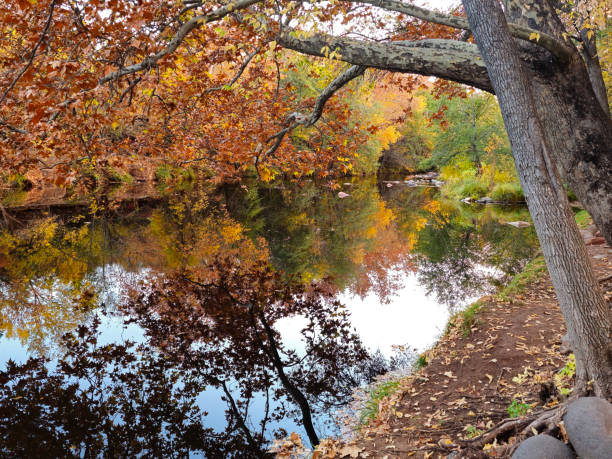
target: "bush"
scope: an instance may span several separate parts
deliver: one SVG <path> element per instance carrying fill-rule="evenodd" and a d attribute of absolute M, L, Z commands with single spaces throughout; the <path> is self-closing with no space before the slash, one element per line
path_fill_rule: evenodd
<path fill-rule="evenodd" d="M 475 179 L 477 178 L 473 178 L 465 181 L 460 184 L 456 190 L 457 195 L 461 198 L 465 198 L 478 199 L 483 197 L 487 195 L 488 191 L 488 186 L 481 180 Z"/>
<path fill-rule="evenodd" d="M 491 198 L 496 201 L 511 202 L 520 202 L 524 201 L 524 196 L 523 191 L 519 183 L 506 183 L 505 184 L 501 184 L 494 187 L 491 193 Z"/>

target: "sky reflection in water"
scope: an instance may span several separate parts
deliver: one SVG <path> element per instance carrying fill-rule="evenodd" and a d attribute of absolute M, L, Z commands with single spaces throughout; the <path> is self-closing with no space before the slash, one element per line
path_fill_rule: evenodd
<path fill-rule="evenodd" d="M 339 199 L 336 191 L 314 185 L 228 186 L 215 191 L 200 185 L 170 194 L 157 206 L 84 218 L 40 217 L 26 227 L 3 232 L 0 243 L 0 369 L 0 435 L 8 440 L 1 453 L 10 456 L 33 456 L 44 450 L 67 456 L 127 455 L 231 457 L 263 457 L 271 439 L 296 431 L 312 442 L 336 431 L 328 414 L 350 401 L 351 389 L 388 370 L 406 365 L 415 352 L 429 347 L 443 330 L 450 313 L 495 286 L 500 277 L 513 275 L 538 248 L 532 228 L 516 229 L 499 222 L 528 218 L 525 209 L 474 208 L 438 200 L 435 189 L 398 186 L 387 188 L 370 181 L 354 181 L 347 199 Z M 104 388 L 96 391 L 85 381 L 104 381 Z M 101 322 L 92 328 L 94 316 Z M 396 345 L 407 346 L 399 354 Z M 16 365 L 5 367 L 10 358 Z"/>

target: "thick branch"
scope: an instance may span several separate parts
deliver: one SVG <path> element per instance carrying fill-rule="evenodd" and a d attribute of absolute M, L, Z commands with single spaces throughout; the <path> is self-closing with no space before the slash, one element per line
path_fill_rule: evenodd
<path fill-rule="evenodd" d="M 339 53 L 341 60 L 355 65 L 405 73 L 411 73 L 429 76 L 433 76 L 466 84 L 491 92 L 492 90 L 486 69 L 475 44 L 452 40 L 432 39 L 410 42 L 402 41 L 379 43 L 331 36 L 324 34 L 316 34 L 301 37 L 294 31 L 285 31 L 279 35 L 277 41 L 281 46 L 306 54 L 322 57 L 327 56 L 321 51 L 325 48 Z"/>
<path fill-rule="evenodd" d="M 266 156 L 272 154 L 278 149 L 287 133 L 288 133 L 299 125 L 307 127 L 313 126 L 320 118 L 323 112 L 324 107 L 326 103 L 333 95 L 337 91 L 349 82 L 365 73 L 366 68 L 358 65 L 353 65 L 337 77 L 321 92 L 316 101 L 312 113 L 308 116 L 296 112 L 291 114 L 287 120 L 289 125 L 267 140 L 269 142 L 274 140 L 273 145 L 263 154 Z"/>
<path fill-rule="evenodd" d="M 344 0 L 351 2 L 368 4 L 379 7 L 385 10 L 399 12 L 429 22 L 464 30 L 471 30 L 466 18 L 449 14 L 442 13 L 430 10 L 396 0 Z M 545 33 L 521 25 L 513 24 L 507 24 L 513 37 L 537 44 L 545 48 L 560 60 L 565 61 L 571 56 L 571 51 L 565 44 L 554 37 Z"/>
<path fill-rule="evenodd" d="M 236 0 L 235 2 L 231 2 L 226 5 L 215 10 L 208 14 L 196 16 L 188 21 L 180 27 L 175 35 L 165 48 L 153 55 L 148 56 L 139 63 L 126 67 L 120 69 L 105 76 L 98 81 L 99 86 L 100 85 L 119 78 L 123 76 L 152 68 L 160 59 L 174 52 L 190 32 L 204 24 L 219 20 L 234 11 L 241 10 L 262 1 L 263 0 Z"/>

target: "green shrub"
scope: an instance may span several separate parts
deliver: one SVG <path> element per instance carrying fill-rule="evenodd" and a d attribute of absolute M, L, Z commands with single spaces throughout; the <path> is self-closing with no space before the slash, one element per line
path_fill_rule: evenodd
<path fill-rule="evenodd" d="M 483 434 L 484 432 L 483 430 L 479 429 L 472 425 L 468 425 L 463 429 L 467 432 L 466 437 L 469 439 L 475 438 Z"/>
<path fill-rule="evenodd" d="M 487 195 L 488 191 L 488 187 L 485 182 L 476 178 L 472 178 L 464 181 L 456 188 L 456 194 L 461 198 L 465 198 L 478 199 L 483 197 Z"/>
<path fill-rule="evenodd" d="M 510 405 L 507 409 L 508 414 L 512 418 L 514 418 L 525 415 L 529 411 L 531 407 L 528 403 L 521 403 L 514 399 Z"/>
<path fill-rule="evenodd" d="M 133 183 L 133 177 L 127 173 L 109 166 L 105 171 L 107 178 L 111 183 Z"/>
<path fill-rule="evenodd" d="M 172 171 L 170 166 L 166 164 L 162 164 L 155 172 L 155 176 L 157 180 L 163 183 L 170 179 L 172 176 Z"/>
<path fill-rule="evenodd" d="M 524 196 L 523 191 L 519 183 L 503 183 L 495 186 L 491 193 L 491 197 L 493 200 L 507 202 L 520 202 L 524 201 Z"/>

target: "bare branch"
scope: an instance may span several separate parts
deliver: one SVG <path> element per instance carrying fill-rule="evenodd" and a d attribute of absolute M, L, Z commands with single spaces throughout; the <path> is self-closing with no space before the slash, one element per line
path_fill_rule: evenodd
<path fill-rule="evenodd" d="M 442 13 L 430 10 L 396 0 L 343 0 L 354 3 L 364 3 L 379 7 L 385 10 L 399 12 L 429 22 L 464 30 L 470 30 L 468 22 L 465 17 Z M 534 43 L 545 48 L 562 61 L 567 61 L 572 52 L 567 45 L 554 37 L 543 32 L 519 25 L 510 23 L 509 22 L 508 26 L 512 35 L 516 38 Z"/>
<path fill-rule="evenodd" d="M 9 130 L 16 133 L 23 134 L 28 134 L 28 131 L 22 129 L 14 126 L 2 120 L 0 120 L 0 126 L 3 126 Z"/>

